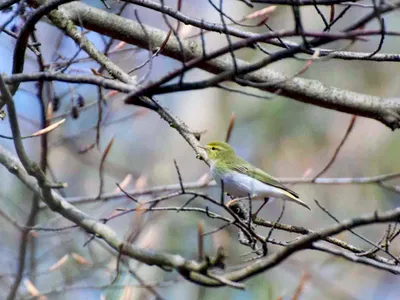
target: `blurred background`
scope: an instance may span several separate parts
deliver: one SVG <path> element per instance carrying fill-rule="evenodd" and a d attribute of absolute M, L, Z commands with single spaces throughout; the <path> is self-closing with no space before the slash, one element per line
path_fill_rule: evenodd
<path fill-rule="evenodd" d="M 125 181 L 127 190 L 179 183 L 173 161 L 177 162 L 184 182 L 194 182 L 209 171 L 207 166 L 195 158 L 194 152 L 177 132 L 152 112 L 144 108 L 123 105 L 120 94 L 110 97 L 103 106 L 100 147 L 80 153 L 95 141 L 98 116 L 97 87 L 55 82 L 45 85 L 46 94 L 59 99 L 59 109 L 52 114 L 55 121 L 65 117 L 67 122 L 49 134 L 49 177 L 69 184 L 61 193 L 66 199 L 97 195 L 99 191 L 99 167 L 103 151 L 113 137 L 114 142 L 104 166 L 104 193 L 118 191 L 116 184 Z M 193 130 L 208 131 L 202 137 L 201 143 L 225 139 L 231 113 L 236 116 L 230 142 L 240 156 L 277 177 L 313 177 L 327 164 L 346 131 L 352 116 L 302 103 L 278 96 L 266 100 L 212 88 L 203 90 L 162 95 L 155 98 Z M 308 276 L 300 299 L 398 299 L 399 291 L 398 278 L 390 274 L 309 250 L 294 255 L 277 267 L 246 281 L 246 291 L 238 291 L 228 288 L 202 288 L 187 281 L 174 272 L 170 273 L 129 260 L 130 267 L 148 284 L 156 284 L 155 289 L 166 299 L 291 299 L 301 279 Z M 31 235 L 35 250 L 27 253 L 27 265 L 17 299 L 30 299 L 28 279 L 49 299 L 150 299 L 154 297 L 148 289 L 136 287 L 140 282 L 124 268 L 112 287 L 108 283 L 115 278 L 117 257 L 102 241 L 93 240 L 84 247 L 90 236 L 78 228 L 57 232 L 37 232 Z M 400 195 L 373 185 L 334 185 L 298 184 L 292 186 L 312 208 L 312 213 L 288 202 L 282 222 L 317 230 L 335 222 L 314 204 L 315 198 L 338 219 L 347 219 L 378 210 L 387 210 L 398 206 Z M 400 171 L 400 132 L 392 131 L 377 121 L 358 117 L 354 128 L 334 164 L 323 177 L 363 177 Z M 134 244 L 142 247 L 167 251 L 193 259 L 197 258 L 197 225 L 203 221 L 205 232 L 218 228 L 223 223 L 192 212 L 158 212 L 145 214 L 131 213 L 107 223 L 123 239 L 132 228 L 141 228 Z M 315 61 L 302 77 L 320 80 L 324 84 L 363 93 L 385 97 L 398 97 L 398 63 L 331 60 Z M 32 199 L 32 193 L 4 168 L 0 168 L 0 209 L 23 225 L 26 221 Z M 0 216 L 0 298 L 6 297 L 17 270 L 20 230 Z M 40 129 L 40 107 L 35 83 L 23 83 L 14 97 L 23 135 L 29 135 Z M 59 55 L 67 61 L 79 48 L 58 30 L 44 22 L 38 25 L 36 32 L 46 62 L 52 62 L 57 55 L 55 50 L 59 42 Z M 220 244 L 228 253 L 227 266 L 238 265 L 244 261 L 249 250 L 238 242 L 236 228 L 230 227 L 204 238 L 206 254 L 213 255 Z M 122 197 L 88 204 L 77 204 L 79 208 L 97 218 L 109 216 L 120 208 L 129 209 L 136 205 L 130 200 Z M 126 50 L 110 55 L 111 60 L 127 71 L 146 61 L 149 52 L 124 44 Z M 182 13 L 220 24 L 220 16 L 207 1 L 186 1 L 182 2 Z M 159 13 L 130 4 L 123 12 L 124 17 L 134 19 L 134 9 L 138 10 L 142 23 L 168 31 Z M 15 40 L 3 33 L 0 37 L 0 71 L 10 75 Z M 293 29 L 293 17 L 290 7 L 278 7 L 267 22 L 274 30 Z M 149 80 L 154 80 L 179 67 L 181 63 L 159 55 L 154 59 Z M 43 207 L 36 222 L 43 227 L 59 228 L 71 223 Z M 267 67 L 290 76 L 296 74 L 306 61 L 287 59 Z M 310 30 L 321 30 L 324 24 L 313 7 L 302 8 L 304 27 Z M 237 21 L 252 11 L 239 1 L 225 1 L 224 8 Z M 90 68 L 98 69 L 97 63 L 83 59 L 88 56 L 82 50 L 77 57 L 83 60 L 70 66 L 70 72 L 90 73 Z M 261 210 L 260 217 L 275 221 L 281 211 L 281 201 L 274 201 Z M 386 229 L 385 224 L 356 230 L 373 241 L 379 241 Z M 206 49 L 216 49 L 226 44 L 226 37 L 215 33 L 206 33 Z M 351 50 L 369 53 L 376 50 L 380 36 L 355 44 Z M 40 138 L 34 138 L 23 141 L 31 158 L 38 161 L 40 156 Z M 337 25 L 340 29 L 367 11 L 354 6 Z M 387 36 L 381 52 L 398 52 L 400 40 Z M 371 246 L 349 233 L 344 233 L 339 237 L 366 250 Z M 38 71 L 36 57 L 28 50 L 24 72 Z M 261 55 L 253 49 L 238 51 L 238 57 L 250 61 L 260 59 Z M 400 28 L 398 12 L 385 16 L 386 28 Z M 107 39 L 90 31 L 86 36 L 102 50 Z M 200 70 L 192 70 L 184 76 L 187 81 L 205 78 L 210 75 Z M 198 33 L 197 29 L 181 24 L 180 33 L 184 38 Z M 5 27 L 17 33 L 23 23 L 23 19 L 17 18 Z M 296 235 L 275 231 L 272 237 L 279 240 L 293 240 Z M 12 136 L 7 118 L 0 122 L 0 134 Z M 85 101 L 76 119 L 70 113 L 80 97 Z M 188 195 L 167 201 L 166 206 L 180 206 L 187 200 Z M 227 86 L 260 95 L 269 95 L 258 90 L 228 84 Z M 219 198 L 220 190 L 214 186 L 200 191 Z M 15 153 L 12 140 L 0 139 L 0 144 Z M 204 208 L 210 204 L 197 198 L 191 205 Z M 400 255 L 400 243 L 395 241 L 391 248 L 394 255 Z M 0 25 L 9 19 L 13 12 L 0 14 Z M 133 74 L 140 78 L 147 72 L 147 66 Z M 157 195 L 138 196 L 139 201 L 150 200 Z M 92 6 L 103 7 L 99 1 L 84 1 Z M 110 3 L 112 11 L 117 12 L 121 4 Z M 329 48 L 341 48 L 346 44 L 330 43 Z M 166 5 L 176 7 L 176 1 L 165 1 Z M 375 20 L 367 28 L 379 28 Z M 329 8 L 321 7 L 323 13 L 329 16 Z M 258 228 L 260 234 L 267 234 L 268 229 Z M 218 207 L 210 207 L 214 212 L 223 213 Z M 247 28 L 258 33 L 264 29 Z M 31 273 L 30 266 L 35 266 L 35 272 Z M 116 40 L 111 49 L 120 43 Z M 278 49 L 267 45 L 270 50 Z"/>

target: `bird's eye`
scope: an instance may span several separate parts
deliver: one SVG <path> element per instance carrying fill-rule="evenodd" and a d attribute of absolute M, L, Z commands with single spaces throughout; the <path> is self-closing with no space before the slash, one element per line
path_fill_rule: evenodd
<path fill-rule="evenodd" d="M 216 147 L 211 147 L 212 150 L 216 150 Z"/>

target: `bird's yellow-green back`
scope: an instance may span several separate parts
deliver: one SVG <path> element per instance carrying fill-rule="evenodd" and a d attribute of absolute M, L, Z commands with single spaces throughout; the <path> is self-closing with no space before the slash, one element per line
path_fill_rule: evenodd
<path fill-rule="evenodd" d="M 237 172 L 246 175 L 266 184 L 279 188 L 289 193 L 297 198 L 298 194 L 293 191 L 289 189 L 274 178 L 270 175 L 262 170 L 254 166 L 243 159 L 237 156 L 234 150 L 228 143 L 220 141 L 215 141 L 207 144 L 204 148 L 206 152 L 209 159 L 214 162 L 215 167 L 218 173 L 233 172 Z"/>

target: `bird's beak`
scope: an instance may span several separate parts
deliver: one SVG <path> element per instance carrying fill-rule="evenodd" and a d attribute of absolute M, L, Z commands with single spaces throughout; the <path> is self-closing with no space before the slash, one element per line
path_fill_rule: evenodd
<path fill-rule="evenodd" d="M 208 149 L 204 146 L 200 145 L 198 147 L 204 150 L 206 150 Z"/>

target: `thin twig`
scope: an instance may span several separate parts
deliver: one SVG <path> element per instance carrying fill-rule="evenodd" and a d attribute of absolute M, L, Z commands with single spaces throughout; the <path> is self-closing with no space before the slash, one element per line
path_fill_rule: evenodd
<path fill-rule="evenodd" d="M 351 119 L 348 127 L 341 141 L 335 150 L 333 155 L 327 165 L 311 180 L 311 182 L 315 182 L 315 180 L 327 171 L 333 164 L 336 158 L 344 144 L 348 138 L 354 126 L 356 120 L 356 116 L 354 114 Z"/>
<path fill-rule="evenodd" d="M 185 189 L 183 183 L 180 171 L 178 166 L 176 160 L 174 160 L 174 163 L 178 177 L 180 188 L 183 195 L 185 193 Z"/>
<path fill-rule="evenodd" d="M 204 222 L 199 220 L 197 228 L 198 246 L 198 260 L 201 261 L 203 260 L 204 254 L 204 238 L 203 240 L 204 232 Z"/>
<path fill-rule="evenodd" d="M 232 113 L 231 114 L 228 127 L 225 139 L 225 142 L 229 143 L 229 142 L 231 135 L 234 125 L 235 121 L 235 115 L 236 114 Z"/>
<path fill-rule="evenodd" d="M 358 237 L 369 244 L 375 247 L 389 255 L 396 263 L 400 263 L 400 260 L 395 256 L 387 250 L 382 247 L 378 245 L 366 238 L 357 233 L 353 230 L 349 228 L 348 231 L 352 233 L 354 235 Z M 316 200 L 314 200 L 318 206 L 323 211 L 334 220 L 339 224 L 340 224 L 340 221 L 335 217 L 325 208 Z"/>
<path fill-rule="evenodd" d="M 111 149 L 114 142 L 114 137 L 112 137 L 110 141 L 107 145 L 102 155 L 99 167 L 99 181 L 100 179 L 99 188 L 99 192 L 97 198 L 99 200 L 103 192 L 104 182 L 104 167 L 105 161 Z"/>

